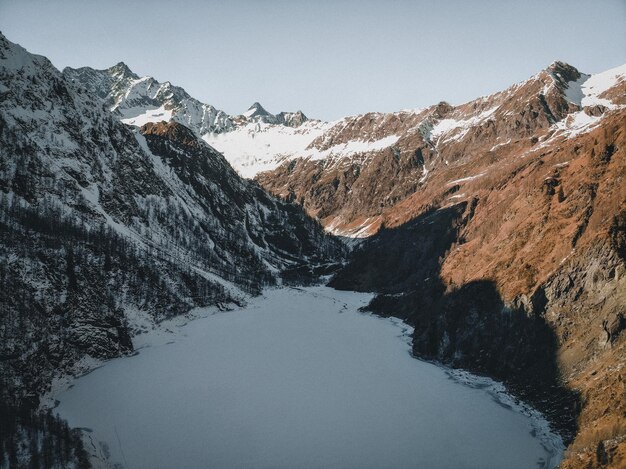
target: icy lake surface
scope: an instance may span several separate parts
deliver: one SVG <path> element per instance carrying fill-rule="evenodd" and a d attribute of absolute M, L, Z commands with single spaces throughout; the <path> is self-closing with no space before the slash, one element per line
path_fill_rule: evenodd
<path fill-rule="evenodd" d="M 130 468 L 520 468 L 554 467 L 561 456 L 562 444 L 537 414 L 514 406 L 497 383 L 457 373 L 411 358 L 406 326 L 396 320 L 383 319 L 356 311 L 369 301 L 369 295 L 335 291 L 325 287 L 269 290 L 242 309 L 221 313 L 200 310 L 195 314 L 202 317 L 187 322 L 175 321 L 159 330 L 138 336 L 135 346 L 143 348 L 133 357 L 117 359 L 75 381 L 74 386 L 54 396 L 61 402 L 56 410 L 73 426 L 90 428 L 92 440 L 106 443 L 112 460 Z"/>

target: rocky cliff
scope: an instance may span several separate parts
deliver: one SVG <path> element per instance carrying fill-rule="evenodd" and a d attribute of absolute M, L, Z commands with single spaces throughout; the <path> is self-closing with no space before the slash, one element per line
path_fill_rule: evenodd
<path fill-rule="evenodd" d="M 626 87 L 622 72 L 608 71 L 610 85 L 597 96 L 604 104 L 575 104 L 568 100 L 576 83 L 592 79 L 560 64 L 538 76 L 552 81 L 553 98 L 522 99 L 523 111 L 514 113 L 513 101 L 501 120 L 496 117 L 465 129 L 460 137 L 439 137 L 434 146 L 435 159 L 424 165 L 430 169 L 417 189 L 399 202 L 366 214 L 371 217 L 376 214 L 380 230 L 353 252 L 349 265 L 330 282 L 334 287 L 379 292 L 369 308 L 377 313 L 402 317 L 415 326 L 413 345 L 414 354 L 494 376 L 507 382 L 510 388 L 545 412 L 570 445 L 562 467 L 620 467 L 626 459 L 626 333 L 626 264 L 624 254 L 626 203 L 626 110 L 622 105 Z M 536 78 L 511 90 L 540 89 Z M 398 171 L 390 176 L 393 186 L 402 185 L 403 177 Z M 315 199 L 313 190 L 303 197 L 321 205 L 328 199 Z M 498 95 L 477 101 L 493 102 Z M 570 84 L 566 88 L 553 74 Z M 533 117 L 526 122 L 523 118 L 529 111 Z M 340 215 L 353 209 L 341 207 Z"/>

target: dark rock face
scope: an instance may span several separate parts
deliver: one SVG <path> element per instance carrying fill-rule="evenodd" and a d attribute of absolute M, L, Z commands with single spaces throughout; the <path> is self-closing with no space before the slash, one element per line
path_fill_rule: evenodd
<path fill-rule="evenodd" d="M 224 229 L 233 231 L 232 237 L 248 238 L 253 242 L 254 250 L 264 252 L 264 258 L 281 269 L 305 262 L 314 266 L 327 263 L 336 256 L 341 257 L 343 248 L 339 242 L 325 235 L 319 223 L 305 214 L 301 207 L 277 199 L 269 195 L 254 182 L 241 179 L 229 165 L 223 156 L 196 138 L 190 130 L 175 122 L 148 124 L 139 129 L 152 153 L 161 158 L 168 167 L 172 168 L 182 183 L 192 189 L 191 194 L 207 213 L 218 214 L 221 219 L 225 220 Z M 263 266 L 258 265 L 256 275 L 263 271 Z M 238 266 L 240 273 L 245 270 L 245 266 Z M 250 259 L 254 257 L 254 252 L 249 252 Z M 234 247 L 225 246 L 224 251 Z M 272 283 L 269 275 L 267 282 Z M 240 234 L 235 230 L 244 230 Z"/>
<path fill-rule="evenodd" d="M 307 116 L 301 111 L 291 112 L 282 112 L 276 114 L 277 123 L 290 127 L 298 127 L 308 120 Z"/>
<path fill-rule="evenodd" d="M 543 318 L 544 304 L 538 298 L 528 304 L 518 301 L 507 304 L 492 281 L 476 281 L 461 285 L 445 284 L 440 275 L 440 264 L 453 244 L 458 241 L 459 233 L 468 220 L 467 204 L 460 204 L 449 208 L 431 211 L 398 228 L 382 230 L 351 255 L 347 267 L 338 273 L 331 282 L 331 286 L 342 289 L 379 292 L 367 309 L 382 315 L 402 318 L 414 327 L 413 351 L 416 356 L 439 361 L 451 365 L 490 375 L 506 382 L 513 391 L 542 410 L 567 440 L 571 440 L 576 433 L 577 395 L 565 388 L 559 379 L 559 372 L 555 359 L 557 341 L 552 330 Z"/>

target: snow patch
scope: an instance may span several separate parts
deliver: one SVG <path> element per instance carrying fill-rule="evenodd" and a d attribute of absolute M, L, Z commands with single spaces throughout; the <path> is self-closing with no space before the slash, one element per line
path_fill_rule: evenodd
<path fill-rule="evenodd" d="M 234 169 L 243 177 L 252 178 L 260 172 L 274 169 L 287 159 L 304 155 L 309 144 L 334 124 L 316 121 L 308 121 L 295 128 L 286 126 L 263 123 L 251 123 L 238 127 L 231 131 L 217 134 L 213 133 L 207 133 L 201 138 L 224 155 Z"/>
<path fill-rule="evenodd" d="M 585 96 L 585 94 L 582 87 L 589 78 L 589 75 L 581 74 L 580 78 L 576 81 L 569 82 L 567 87 L 564 91 L 564 95 L 567 100 L 572 103 L 578 106 L 582 106 L 582 101 Z"/>
<path fill-rule="evenodd" d="M 125 117 L 121 119 L 123 123 L 140 127 L 150 122 L 155 122 L 168 121 L 172 118 L 173 112 L 170 110 L 165 109 L 165 105 L 157 108 L 151 109 L 137 108 L 125 109 L 122 113 Z M 139 114 L 135 113 L 139 112 Z"/>
<path fill-rule="evenodd" d="M 396 135 L 392 135 L 373 141 L 352 140 L 347 142 L 335 145 L 325 150 L 321 151 L 317 149 L 310 150 L 305 156 L 313 160 L 321 160 L 331 158 L 340 158 L 349 157 L 353 155 L 383 150 L 396 144 L 400 137 Z"/>
<path fill-rule="evenodd" d="M 487 172 L 482 172 L 480 173 L 475 175 L 462 178 L 451 181 L 450 180 L 447 184 L 448 186 L 453 185 L 460 183 L 461 183 L 476 179 L 485 175 L 486 173 Z"/>
<path fill-rule="evenodd" d="M 621 81 L 626 80 L 626 64 L 591 76 L 581 85 L 581 90 L 584 96 L 581 100 L 581 106 L 586 107 L 596 105 L 603 105 L 610 109 L 614 109 L 619 107 L 607 99 L 598 96 L 616 85 Z"/>
<path fill-rule="evenodd" d="M 297 158 L 306 158 L 314 161 L 328 159 L 339 160 L 346 157 L 385 149 L 395 144 L 400 137 L 396 135 L 387 136 L 381 139 L 373 141 L 354 140 L 335 145 L 325 150 L 309 147 L 312 142 L 338 123 L 336 122 L 307 121 L 297 128 L 260 122 L 246 124 L 231 131 L 217 134 L 209 133 L 202 136 L 203 140 L 222 153 L 237 172 L 244 177 L 251 178 L 255 177 L 258 173 L 275 169 L 285 161 Z"/>
<path fill-rule="evenodd" d="M 438 143 L 451 140 L 461 140 L 468 132 L 471 128 L 476 126 L 487 120 L 495 113 L 499 106 L 495 106 L 467 119 L 443 119 L 433 126 L 427 136 L 432 140 Z"/>

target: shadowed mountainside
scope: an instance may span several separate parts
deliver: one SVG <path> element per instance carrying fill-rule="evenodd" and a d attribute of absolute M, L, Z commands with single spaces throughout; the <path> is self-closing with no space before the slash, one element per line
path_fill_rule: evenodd
<path fill-rule="evenodd" d="M 521 304 L 506 304 L 493 281 L 485 280 L 473 281 L 463 285 L 446 285 L 441 277 L 441 264 L 451 246 L 457 241 L 461 228 L 468 222 L 469 208 L 465 202 L 445 209 L 432 210 L 401 226 L 389 229 L 383 229 L 352 254 L 347 267 L 333 278 L 330 285 L 340 289 L 378 292 L 367 309 L 381 315 L 399 317 L 414 326 L 413 351 L 416 356 L 441 362 L 491 376 L 502 381 L 519 396 L 544 412 L 557 431 L 562 434 L 566 443 L 570 443 L 576 433 L 579 404 L 577 394 L 564 386 L 557 363 L 557 340 L 554 332 L 542 316 L 535 311 L 530 311 Z"/>

